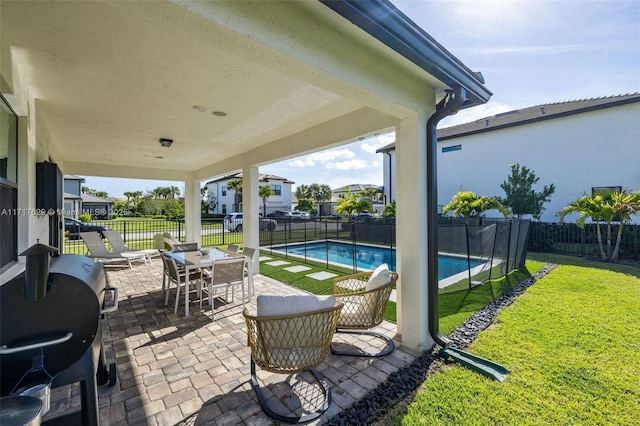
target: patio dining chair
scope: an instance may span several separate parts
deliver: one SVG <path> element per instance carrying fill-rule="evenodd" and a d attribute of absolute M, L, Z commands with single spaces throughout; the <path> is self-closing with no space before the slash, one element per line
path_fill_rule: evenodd
<path fill-rule="evenodd" d="M 333 294 L 339 300 L 345 304 L 338 321 L 336 333 L 344 333 L 371 336 L 385 343 L 385 347 L 374 354 L 365 349 L 349 350 L 341 350 L 336 343 L 332 343 L 331 350 L 332 354 L 365 357 L 380 357 L 390 353 L 396 348 L 393 340 L 383 334 L 370 330 L 382 323 L 387 302 L 398 279 L 398 274 L 388 270 L 387 264 L 382 264 L 373 271 L 350 275 L 334 279 Z"/>
<path fill-rule="evenodd" d="M 147 263 L 147 256 L 143 253 L 128 252 L 118 253 L 113 251 L 109 251 L 97 232 L 91 231 L 93 232 L 81 232 L 80 236 L 87 248 L 86 256 L 91 258 L 100 260 L 104 265 L 119 264 L 126 261 L 130 269 L 132 269 L 132 261 L 142 261 Z"/>
<path fill-rule="evenodd" d="M 240 248 L 238 245 L 234 244 L 228 244 L 227 248 L 224 250 L 226 251 L 233 254 L 236 254 L 240 252 Z"/>
<path fill-rule="evenodd" d="M 257 311 L 251 314 L 248 308 L 244 308 L 243 315 L 247 325 L 248 345 L 251 349 L 251 358 L 250 362 L 252 386 L 257 395 L 259 403 L 267 415 L 282 422 L 293 423 L 308 422 L 319 417 L 328 409 L 331 402 L 331 391 L 327 381 L 316 369 L 327 357 L 342 305 L 332 296 L 299 295 L 287 296 L 261 295 L 257 297 Z M 272 398 L 260 384 L 256 370 L 256 365 L 266 372 L 289 375 L 292 381 L 287 406 L 275 396 Z M 275 382 L 269 389 L 283 386 Z M 300 404 L 294 404 L 293 397 L 297 397 Z"/>
<path fill-rule="evenodd" d="M 196 292 L 201 305 L 202 307 L 202 290 L 203 276 L 200 270 L 191 271 L 189 277 L 187 278 L 185 270 L 178 267 L 174 259 L 164 252 L 161 256 L 163 261 L 164 273 L 168 279 L 165 296 L 165 305 L 168 305 L 169 301 L 169 296 L 171 285 L 175 283 L 176 291 L 176 295 L 174 309 L 174 313 L 177 314 L 180 299 L 181 287 L 185 287 L 185 291 L 190 292 Z M 189 288 L 187 288 L 187 281 L 189 284 Z M 163 287 L 164 285 L 164 278 L 163 280 Z"/>
<path fill-rule="evenodd" d="M 145 256 L 147 263 L 151 263 L 153 255 L 159 255 L 159 251 L 155 249 L 143 250 L 133 250 L 128 247 L 125 242 L 121 235 L 117 231 L 113 230 L 103 230 L 103 234 L 111 246 L 114 252 L 119 253 L 141 254 Z"/>
<path fill-rule="evenodd" d="M 255 294 L 253 278 L 253 263 L 257 250 L 253 248 L 248 247 L 244 247 L 242 254 L 245 256 L 246 260 L 245 276 L 247 277 L 248 285 L 248 289 L 249 301 Z"/>
<path fill-rule="evenodd" d="M 243 308 L 245 305 L 245 295 L 244 282 L 246 263 L 246 259 L 242 256 L 234 257 L 215 260 L 212 265 L 211 270 L 202 275 L 207 286 L 209 303 L 212 310 L 212 321 L 214 318 L 215 307 L 214 302 L 216 291 L 220 289 L 225 289 L 225 295 L 224 299 L 226 305 L 229 301 L 228 295 L 231 288 L 231 302 L 234 302 L 235 287 L 241 287 L 242 293 L 242 298 Z"/>

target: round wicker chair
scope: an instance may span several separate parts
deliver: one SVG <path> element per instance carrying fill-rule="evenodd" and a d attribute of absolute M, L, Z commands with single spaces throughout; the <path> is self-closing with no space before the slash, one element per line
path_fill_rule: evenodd
<path fill-rule="evenodd" d="M 382 323 L 387 302 L 398 279 L 398 273 L 390 272 L 390 281 L 386 284 L 370 290 L 366 290 L 367 283 L 373 272 L 364 272 L 334 279 L 333 292 L 336 299 L 344 304 L 337 326 L 336 333 L 346 333 L 373 336 L 385 342 L 387 347 L 377 353 L 373 354 L 361 351 L 355 352 L 340 351 L 332 344 L 331 349 L 332 354 L 365 357 L 379 357 L 389 354 L 396 348 L 392 339 L 380 333 L 368 330 Z"/>
<path fill-rule="evenodd" d="M 326 380 L 315 368 L 324 361 L 328 353 L 342 305 L 331 298 L 331 307 L 298 313 L 279 315 L 260 315 L 260 298 L 279 296 L 258 296 L 258 315 L 252 315 L 246 307 L 243 313 L 247 325 L 248 345 L 251 349 L 251 380 L 260 404 L 267 415 L 282 422 L 293 423 L 301 423 L 310 421 L 318 417 L 328 409 L 331 401 L 331 392 Z M 256 365 L 269 372 L 283 374 L 293 374 L 310 371 L 320 385 L 323 399 L 317 405 L 318 409 L 310 413 L 303 410 L 303 414 L 286 415 L 276 412 L 267 404 L 267 400 L 259 384 L 256 374 Z M 296 296 L 314 298 L 316 296 Z"/>

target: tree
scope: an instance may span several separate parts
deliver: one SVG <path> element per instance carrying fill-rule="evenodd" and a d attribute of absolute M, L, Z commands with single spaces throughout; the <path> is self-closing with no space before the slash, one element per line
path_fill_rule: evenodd
<path fill-rule="evenodd" d="M 483 196 L 479 197 L 474 193 L 470 191 L 462 191 L 455 194 L 450 202 L 443 207 L 442 213 L 443 215 L 452 210 L 455 216 L 461 216 L 466 218 L 475 217 L 480 217 L 485 211 L 497 209 L 506 218 L 509 214 L 508 209 L 500 203 L 496 197 Z"/>
<path fill-rule="evenodd" d="M 296 207 L 295 210 L 300 211 L 307 212 L 311 212 L 315 210 L 315 205 L 314 200 L 313 200 L 309 198 L 300 198 L 302 199 L 298 199 L 298 202 Z"/>
<path fill-rule="evenodd" d="M 344 198 L 340 198 L 337 202 L 336 211 L 339 214 L 343 214 L 352 215 L 354 212 L 361 213 L 366 210 L 372 210 L 372 204 L 370 200 L 363 198 L 358 194 L 347 193 Z"/>
<path fill-rule="evenodd" d="M 229 188 L 234 190 L 235 194 L 234 195 L 234 211 L 237 212 L 239 211 L 239 206 L 241 198 L 243 182 L 241 178 L 235 178 L 229 180 L 227 184 Z"/>
<path fill-rule="evenodd" d="M 392 202 L 385 205 L 382 215 L 384 217 L 395 217 L 396 215 L 396 203 L 397 202 L 393 201 Z"/>
<path fill-rule="evenodd" d="M 261 185 L 258 192 L 260 197 L 262 198 L 263 204 L 263 214 L 266 218 L 267 211 L 266 213 L 266 207 L 267 199 L 272 196 L 276 194 L 270 185 Z"/>
<path fill-rule="evenodd" d="M 312 189 L 310 185 L 300 184 L 296 189 L 295 195 L 298 200 L 303 199 L 309 199 L 313 198 L 313 193 Z"/>
<path fill-rule="evenodd" d="M 630 222 L 631 216 L 640 212 L 640 192 L 630 193 L 627 189 L 620 191 L 610 191 L 589 196 L 585 194 L 562 209 L 558 214 L 562 222 L 567 215 L 575 212 L 580 213 L 576 223 L 579 227 L 583 228 L 587 219 L 595 220 L 599 248 L 602 260 L 615 262 L 617 260 L 621 243 L 623 226 L 625 222 Z M 616 220 L 620 221 L 618 229 L 615 247 L 611 252 L 612 238 L 612 223 Z M 607 237 L 606 252 L 602 239 L 600 224 L 602 222 L 606 223 L 607 227 Z"/>
<path fill-rule="evenodd" d="M 322 207 L 324 203 L 331 200 L 332 194 L 331 188 L 325 184 L 310 184 L 312 194 L 311 198 L 318 204 L 320 205 L 319 210 L 320 216 L 322 213 Z"/>
<path fill-rule="evenodd" d="M 544 186 L 542 192 L 537 192 L 532 188 L 539 180 L 535 173 L 525 166 L 520 166 L 518 163 L 510 165 L 511 169 L 511 175 L 500 185 L 506 194 L 506 198 L 497 198 L 503 205 L 511 209 L 512 213 L 518 218 L 524 214 L 531 214 L 534 218 L 539 220 L 544 210 L 543 204 L 550 201 L 550 196 L 555 192 L 555 188 L 554 184 Z"/>

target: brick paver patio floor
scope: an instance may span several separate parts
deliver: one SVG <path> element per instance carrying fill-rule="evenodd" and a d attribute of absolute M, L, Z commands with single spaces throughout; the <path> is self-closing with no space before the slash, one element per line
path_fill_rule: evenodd
<path fill-rule="evenodd" d="M 246 327 L 242 314 L 242 305 L 238 293 L 234 304 L 216 304 L 215 321 L 211 321 L 211 309 L 208 305 L 200 311 L 198 303 L 191 303 L 191 317 L 185 318 L 182 309 L 174 315 L 172 302 L 166 307 L 161 293 L 162 263 L 157 257 L 150 265 L 135 265 L 132 269 L 106 268 L 108 284 L 119 288 L 119 310 L 107 316 L 103 329 L 107 360 L 117 364 L 118 381 L 114 386 L 99 387 L 100 425 L 278 425 L 262 411 L 250 383 L 250 350 L 247 346 Z M 317 369 L 328 381 L 332 391 L 332 403 L 324 416 L 311 424 L 322 424 L 379 385 L 393 372 L 411 362 L 419 353 L 400 346 L 396 339 L 397 348 L 391 355 L 376 359 L 329 355 Z M 52 390 L 52 410 L 47 418 L 79 405 L 78 384 Z M 254 279 L 256 294 L 304 294 L 301 290 L 257 274 Z M 288 376 L 264 372 L 258 368 L 258 376 L 268 389 L 274 388 L 274 383 L 287 381 Z M 391 337 L 396 336 L 396 325 L 384 322 L 378 329 Z M 355 338 L 336 336 L 334 340 L 339 338 L 355 345 Z M 255 308 L 255 296 L 247 305 L 250 309 Z M 281 387 L 275 387 L 274 393 L 278 394 Z M 281 396 L 291 396 L 286 390 Z"/>

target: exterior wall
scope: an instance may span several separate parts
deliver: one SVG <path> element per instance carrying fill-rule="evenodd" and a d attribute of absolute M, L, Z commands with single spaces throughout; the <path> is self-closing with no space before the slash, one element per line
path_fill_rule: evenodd
<path fill-rule="evenodd" d="M 598 186 L 620 186 L 635 191 L 640 190 L 640 120 L 640 102 L 528 124 L 439 142 L 438 165 L 438 204 L 445 205 L 456 192 L 463 190 L 472 191 L 480 195 L 505 196 L 500 184 L 510 175 L 510 164 L 517 163 L 532 170 L 540 180 L 534 188 L 539 191 L 543 185 L 555 184 L 556 188 L 540 220 L 550 222 L 557 221 L 556 213 L 584 193 L 591 194 L 591 188 Z M 443 153 L 441 147 L 461 145 L 462 150 Z M 569 217 L 566 221 L 574 221 L 578 215 Z M 635 221 L 640 220 L 636 215 Z"/>
<path fill-rule="evenodd" d="M 82 196 L 81 188 L 83 180 L 77 179 L 64 178 L 64 192 L 69 194 L 73 194 L 78 196 Z"/>
<path fill-rule="evenodd" d="M 556 188 L 541 217 L 542 221 L 557 222 L 556 213 L 569 203 L 585 193 L 590 195 L 592 187 L 619 186 L 634 191 L 640 191 L 640 119 L 640 103 L 632 103 L 558 118 L 439 141 L 438 146 L 438 204 L 443 207 L 458 191 L 473 191 L 479 195 L 498 196 L 504 197 L 504 192 L 500 186 L 510 174 L 510 164 L 518 163 L 531 169 L 540 180 L 534 188 L 540 191 L 544 185 L 554 184 Z M 385 194 L 387 190 L 390 175 L 394 177 L 395 157 L 391 163 L 392 172 L 389 176 L 387 163 L 384 170 Z M 460 145 L 462 149 L 443 153 L 442 148 Z M 500 217 L 498 212 L 486 212 L 488 217 Z M 392 178 L 392 193 L 390 200 L 394 199 L 395 178 Z M 578 215 L 571 215 L 564 220 L 574 222 Z M 640 223 L 640 217 L 636 215 L 632 218 L 635 223 Z"/>

